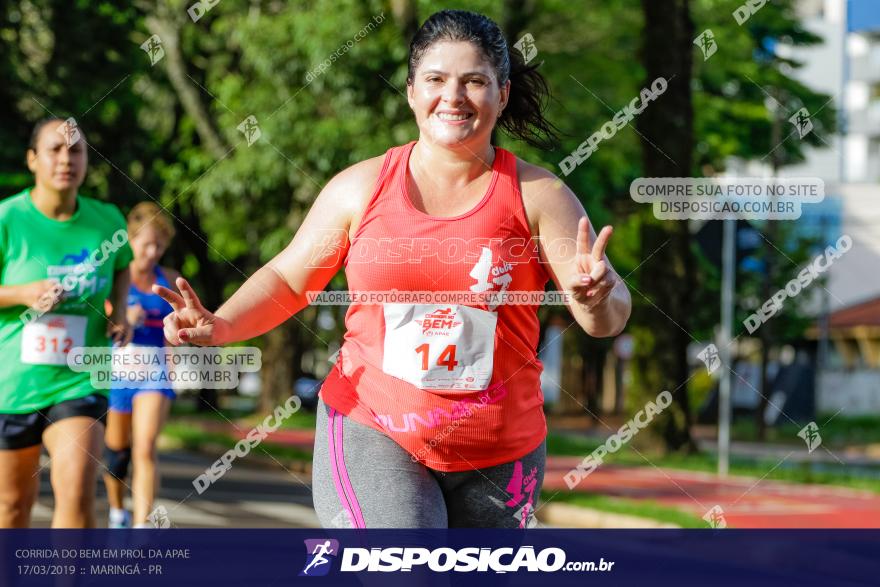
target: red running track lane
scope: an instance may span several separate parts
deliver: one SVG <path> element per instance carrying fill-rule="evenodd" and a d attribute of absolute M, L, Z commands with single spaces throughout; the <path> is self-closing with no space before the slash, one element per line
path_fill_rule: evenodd
<path fill-rule="evenodd" d="M 722 481 L 712 474 L 651 467 L 630 467 L 603 465 L 583 480 L 574 490 L 578 491 L 625 498 L 650 500 L 663 505 L 680 508 L 701 518 L 714 506 L 720 506 L 728 526 L 740 528 L 880 528 L 880 495 L 867 491 L 824 485 L 809 485 L 746 477 L 731 476 Z M 544 480 L 544 489 L 552 491 L 569 491 L 563 476 L 581 461 L 580 457 L 549 457 Z"/>
<path fill-rule="evenodd" d="M 279 429 L 268 434 L 264 441 L 275 444 L 295 447 L 310 451 L 314 448 L 315 431 L 302 429 Z M 213 421 L 195 422 L 191 420 L 183 420 L 188 424 L 194 425 L 205 431 L 227 434 L 239 439 L 244 439 L 254 426 L 240 423 Z"/>

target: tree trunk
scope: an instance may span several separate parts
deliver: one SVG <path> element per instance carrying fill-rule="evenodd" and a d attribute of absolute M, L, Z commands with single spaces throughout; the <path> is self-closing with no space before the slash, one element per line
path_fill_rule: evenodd
<path fill-rule="evenodd" d="M 291 393 L 294 381 L 293 362 L 291 358 L 291 352 L 295 337 L 291 325 L 296 323 L 290 320 L 267 333 L 264 337 L 265 342 L 262 354 L 261 385 L 261 411 L 265 413 L 271 412 L 274 407 L 284 402 Z"/>
<path fill-rule="evenodd" d="M 521 34 L 526 33 L 525 29 L 534 16 L 536 7 L 534 0 L 504 0 L 503 20 L 501 27 L 505 34 L 510 48 L 517 42 Z"/>
<path fill-rule="evenodd" d="M 759 404 L 755 415 L 756 419 L 757 440 L 763 442 L 766 438 L 766 426 L 764 415 L 769 404 L 770 391 L 770 383 L 767 372 L 768 368 L 769 352 L 775 342 L 772 320 L 765 323 L 760 327 L 759 336 L 761 343 L 760 370 L 760 395 Z M 775 275 L 773 254 L 769 245 L 764 245 L 764 273 L 762 283 L 762 300 L 768 300 L 772 293 L 772 281 Z M 773 123 L 771 129 L 771 144 L 780 145 L 782 141 L 782 121 L 780 117 L 780 111 L 779 93 L 776 88 L 772 89 L 774 103 L 773 108 Z M 782 162 L 783 149 L 774 149 L 771 154 L 772 176 L 777 179 Z M 776 221 L 769 221 L 766 226 L 766 238 L 769 243 L 773 243 L 777 240 Z"/>
<path fill-rule="evenodd" d="M 639 275 L 640 292 L 633 292 L 634 306 L 633 334 L 636 338 L 634 368 L 637 384 L 641 394 L 639 407 L 665 389 L 673 393 L 674 403 L 661 415 L 659 424 L 667 450 L 697 450 L 689 431 L 692 422 L 686 384 L 689 374 L 686 349 L 693 338 L 689 333 L 689 315 L 695 283 L 695 270 L 687 221 L 658 221 L 647 206 L 642 212 L 641 257 L 644 261 Z M 646 72 L 645 87 L 650 88 L 655 78 L 664 77 L 668 88 L 657 100 L 649 104 L 637 119 L 637 127 L 642 137 L 643 176 L 648 177 L 687 177 L 691 175 L 693 140 L 693 114 L 690 88 L 694 31 L 687 0 L 642 0 L 645 27 L 642 59 Z"/>
<path fill-rule="evenodd" d="M 390 4 L 394 20 L 400 30 L 403 37 L 408 43 L 419 27 L 419 23 L 416 12 L 416 4 L 414 0 L 391 0 Z"/>
<path fill-rule="evenodd" d="M 216 160 L 225 156 L 229 148 L 217 130 L 215 124 L 202 100 L 198 90 L 194 85 L 186 70 L 186 65 L 181 52 L 179 42 L 179 28 L 173 17 L 167 14 L 167 10 L 160 6 L 155 13 L 148 16 L 145 20 L 148 28 L 161 38 L 165 52 L 167 63 L 166 69 L 169 80 L 187 114 L 193 119 L 198 135 L 206 149 Z"/>

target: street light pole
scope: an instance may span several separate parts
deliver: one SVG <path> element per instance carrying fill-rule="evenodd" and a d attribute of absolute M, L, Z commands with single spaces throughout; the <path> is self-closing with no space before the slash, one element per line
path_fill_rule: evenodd
<path fill-rule="evenodd" d="M 730 402 L 731 378 L 731 350 L 735 279 L 736 255 L 735 249 L 736 219 L 728 218 L 723 221 L 722 272 L 721 312 L 722 316 L 721 324 L 719 357 L 723 368 L 719 386 L 718 461 L 718 475 L 723 478 L 728 475 L 729 463 L 731 407 Z"/>

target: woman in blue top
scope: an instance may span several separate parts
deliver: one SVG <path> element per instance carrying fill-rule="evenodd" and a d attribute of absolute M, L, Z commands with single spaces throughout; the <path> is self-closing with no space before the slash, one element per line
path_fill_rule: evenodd
<path fill-rule="evenodd" d="M 105 456 L 107 471 L 104 476 L 110 508 L 109 527 L 114 528 L 149 526 L 147 518 L 153 508 L 154 497 L 159 484 L 156 444 L 158 436 L 167 417 L 175 393 L 169 383 L 147 387 L 125 388 L 115 383 L 111 391 L 105 438 L 106 445 Z M 163 318 L 172 311 L 171 306 L 158 295 L 150 293 L 154 283 L 171 289 L 179 274 L 176 270 L 159 267 L 159 262 L 174 236 L 173 223 L 157 204 L 150 202 L 142 202 L 133 208 L 128 217 L 129 242 L 135 257 L 130 266 L 131 280 L 128 296 L 127 318 L 134 328 L 132 345 L 136 347 L 164 347 Z M 132 485 L 133 516 L 123 508 L 123 499 L 126 486 L 124 480 L 133 460 Z"/>

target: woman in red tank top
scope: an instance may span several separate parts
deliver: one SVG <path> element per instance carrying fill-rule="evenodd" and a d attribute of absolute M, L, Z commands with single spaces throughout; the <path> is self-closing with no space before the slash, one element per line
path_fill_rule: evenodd
<path fill-rule="evenodd" d="M 569 297 L 568 306 L 577 324 L 594 337 L 621 333 L 630 314 L 630 295 L 604 254 L 612 229 L 605 226 L 596 237 L 578 199 L 555 175 L 490 144 L 495 127 L 532 144 L 546 146 L 555 140 L 554 128 L 542 117 L 548 89 L 539 73 L 508 48 L 500 29 L 488 17 L 464 11 L 442 11 L 431 16 L 418 31 L 410 47 L 407 97 L 419 128 L 419 139 L 353 166 L 334 177 L 321 193 L 289 246 L 247 281 L 215 314 L 204 309 L 185 279 L 177 281 L 182 295 L 156 288 L 176 309 L 166 320 L 165 337 L 173 343 L 216 345 L 258 337 L 296 313 L 344 267 L 353 299 L 346 316 L 346 335 L 335 366 L 321 388 L 312 485 L 316 509 L 323 526 L 385 527 L 530 526 L 543 476 L 546 430 L 536 349 L 539 337 L 536 296 L 551 278 Z"/>

